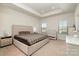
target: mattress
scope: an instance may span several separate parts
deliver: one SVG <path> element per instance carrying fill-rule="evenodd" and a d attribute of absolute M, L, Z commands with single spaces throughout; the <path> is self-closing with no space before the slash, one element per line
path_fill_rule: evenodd
<path fill-rule="evenodd" d="M 34 44 L 47 38 L 49 36 L 41 34 L 36 34 L 32 33 L 34 34 L 21 35 L 15 35 L 14 38 L 15 39 L 29 46 L 33 45 Z"/>

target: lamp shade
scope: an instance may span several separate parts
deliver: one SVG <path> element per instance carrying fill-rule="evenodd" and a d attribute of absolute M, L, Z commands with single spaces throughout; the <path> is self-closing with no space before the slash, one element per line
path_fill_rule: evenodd
<path fill-rule="evenodd" d="M 33 27 L 33 32 L 36 32 L 37 31 L 36 27 Z"/>

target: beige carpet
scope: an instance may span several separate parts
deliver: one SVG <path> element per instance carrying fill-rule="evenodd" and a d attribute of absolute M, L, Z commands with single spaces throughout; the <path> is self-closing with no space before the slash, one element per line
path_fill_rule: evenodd
<path fill-rule="evenodd" d="M 66 50 L 66 46 L 65 41 L 59 40 L 50 40 L 50 42 L 46 45 L 44 46 L 39 50 L 35 53 L 34 52 L 33 56 L 58 56 L 65 55 Z"/>
<path fill-rule="evenodd" d="M 0 48 L 0 56 L 24 56 L 24 54 L 13 45 L 9 46 L 3 48 Z"/>
<path fill-rule="evenodd" d="M 50 42 L 44 46 L 32 55 L 33 56 L 62 56 L 66 54 L 65 51 L 66 53 L 66 45 L 65 41 L 61 40 L 50 40 Z M 25 56 L 22 52 L 13 45 L 9 46 L 3 48 L 0 48 L 0 55 L 3 56 Z"/>

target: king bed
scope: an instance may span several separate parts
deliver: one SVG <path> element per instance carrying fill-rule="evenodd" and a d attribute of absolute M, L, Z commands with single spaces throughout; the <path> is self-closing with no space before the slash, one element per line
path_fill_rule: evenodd
<path fill-rule="evenodd" d="M 12 28 L 12 32 L 13 44 L 24 53 L 27 55 L 31 55 L 43 46 L 47 43 L 49 42 L 48 36 L 43 34 L 37 33 L 33 33 L 33 28 L 30 26 L 23 26 L 17 25 L 13 25 Z"/>

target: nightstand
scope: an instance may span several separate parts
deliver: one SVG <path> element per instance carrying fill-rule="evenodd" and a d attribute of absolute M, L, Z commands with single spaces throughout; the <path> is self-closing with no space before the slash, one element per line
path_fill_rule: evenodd
<path fill-rule="evenodd" d="M 4 47 L 12 44 L 12 37 L 11 36 L 7 36 L 5 37 L 1 37 L 0 40 L 0 47 Z"/>

